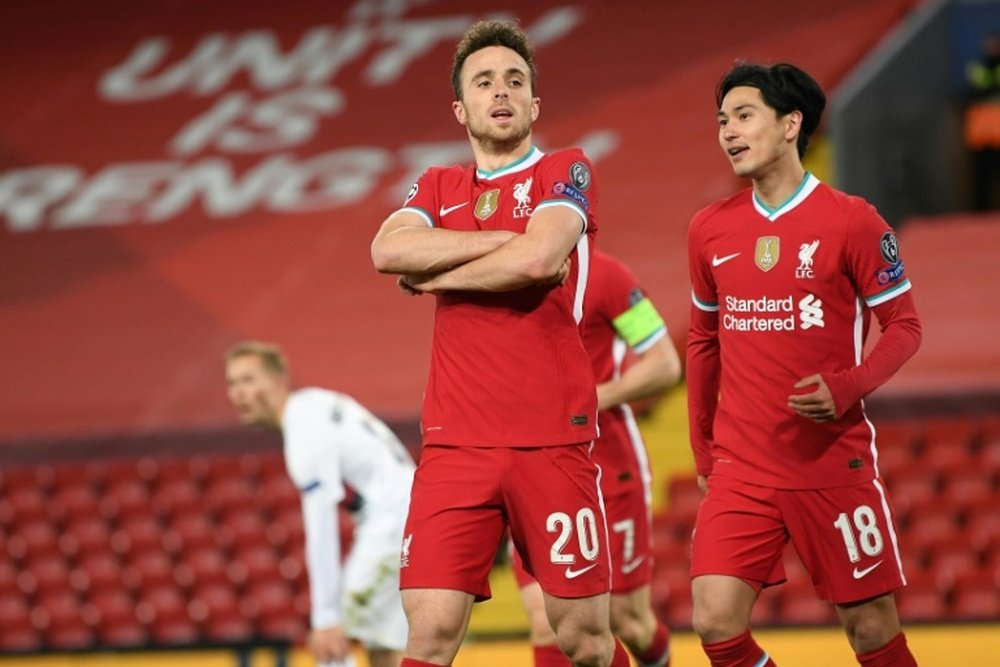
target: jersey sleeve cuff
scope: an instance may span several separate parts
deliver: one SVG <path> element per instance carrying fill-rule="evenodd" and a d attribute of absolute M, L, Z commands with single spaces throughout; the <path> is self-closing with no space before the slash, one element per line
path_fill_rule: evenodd
<path fill-rule="evenodd" d="M 540 202 L 535 208 L 536 211 L 541 209 L 553 206 L 565 206 L 576 212 L 581 219 L 583 227 L 582 233 L 586 232 L 588 228 L 588 219 L 585 211 L 580 206 L 573 202 L 562 199 L 550 199 Z"/>
<path fill-rule="evenodd" d="M 886 302 L 910 290 L 912 286 L 908 278 L 899 283 L 878 293 L 864 298 L 866 305 L 870 307 L 874 307 Z"/>
<path fill-rule="evenodd" d="M 693 305 L 702 311 L 714 313 L 720 310 L 719 304 L 705 301 L 699 299 L 696 294 L 692 291 L 691 296 Z"/>
<path fill-rule="evenodd" d="M 429 227 L 436 227 L 434 221 L 429 212 L 417 207 L 404 207 L 397 210 L 397 212 L 407 212 L 416 214 L 424 219 L 424 220 Z"/>

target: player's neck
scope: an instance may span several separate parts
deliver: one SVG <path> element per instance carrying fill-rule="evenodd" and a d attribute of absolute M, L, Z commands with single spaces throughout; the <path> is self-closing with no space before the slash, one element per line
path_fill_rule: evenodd
<path fill-rule="evenodd" d="M 783 204 L 799 189 L 806 174 L 805 170 L 797 160 L 794 165 L 790 165 L 784 168 L 771 170 L 759 177 L 753 178 L 753 187 L 756 197 L 767 206 L 773 209 L 777 209 Z"/>
<path fill-rule="evenodd" d="M 472 140 L 472 148 L 477 169 L 488 172 L 494 172 L 523 158 L 532 150 L 533 146 L 531 133 L 515 145 L 509 145 L 497 142 L 481 141 Z"/>
<path fill-rule="evenodd" d="M 283 418 L 289 395 L 289 392 L 281 392 L 276 398 L 273 417 L 272 428 L 276 430 L 281 430 L 283 426 Z"/>

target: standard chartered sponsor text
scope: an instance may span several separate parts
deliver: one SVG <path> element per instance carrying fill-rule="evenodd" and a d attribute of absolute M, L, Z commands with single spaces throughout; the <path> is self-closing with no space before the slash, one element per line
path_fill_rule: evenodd
<path fill-rule="evenodd" d="M 741 331 L 790 331 L 795 329 L 795 317 L 793 313 L 794 305 L 792 296 L 779 299 L 766 297 L 762 297 L 755 299 L 742 299 L 732 296 L 725 296 L 725 312 L 722 319 L 723 326 L 726 330 Z M 754 313 L 789 314 L 776 316 L 742 315 L 742 313 Z"/>

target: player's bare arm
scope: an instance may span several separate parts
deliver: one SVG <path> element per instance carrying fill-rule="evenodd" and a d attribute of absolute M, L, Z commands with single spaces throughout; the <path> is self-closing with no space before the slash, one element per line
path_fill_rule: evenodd
<path fill-rule="evenodd" d="M 567 259 L 584 230 L 581 216 L 571 208 L 563 206 L 548 206 L 533 212 L 524 234 L 515 236 L 492 252 L 420 282 L 409 284 L 417 290 L 436 293 L 451 290 L 465 290 L 498 292 L 514 290 L 530 286 L 557 283 L 565 279 L 569 268 Z"/>
<path fill-rule="evenodd" d="M 408 211 L 396 211 L 385 220 L 372 243 L 371 254 L 374 266 L 380 273 L 401 274 L 433 274 L 482 256 L 494 250 L 514 236 L 513 232 L 502 230 L 460 231 L 429 227 L 423 217 Z"/>
<path fill-rule="evenodd" d="M 635 362 L 625 370 L 620 377 L 598 385 L 597 390 L 599 411 L 611 408 L 626 402 L 654 396 L 674 385 L 681 377 L 681 363 L 678 353 L 669 336 L 665 335 L 649 348 L 640 354 Z"/>

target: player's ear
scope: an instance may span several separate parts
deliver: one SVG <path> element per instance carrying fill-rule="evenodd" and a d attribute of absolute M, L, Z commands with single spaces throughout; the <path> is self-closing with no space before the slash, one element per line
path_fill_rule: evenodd
<path fill-rule="evenodd" d="M 456 119 L 461 125 L 466 126 L 466 112 L 463 101 L 457 100 L 452 103 L 453 114 L 454 112 Z"/>
<path fill-rule="evenodd" d="M 802 112 L 798 110 L 794 110 L 785 115 L 783 120 L 785 124 L 785 138 L 791 141 L 796 140 L 801 129 L 802 121 Z"/>
<path fill-rule="evenodd" d="M 531 118 L 533 122 L 537 120 L 540 112 L 540 98 L 534 96 L 531 103 Z"/>

